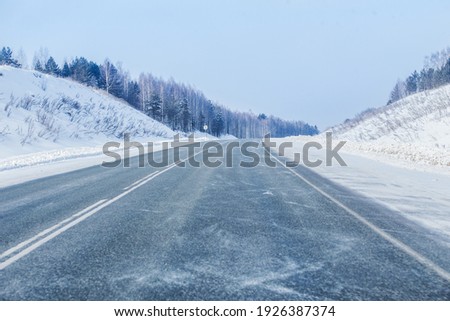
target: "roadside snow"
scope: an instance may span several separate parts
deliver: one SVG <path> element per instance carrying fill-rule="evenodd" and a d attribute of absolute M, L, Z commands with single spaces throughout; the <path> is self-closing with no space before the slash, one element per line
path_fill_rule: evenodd
<path fill-rule="evenodd" d="M 102 147 L 86 148 L 69 148 L 57 150 L 46 151 L 17 156 L 1 160 L 0 158 L 0 188 L 6 187 L 45 177 L 69 172 L 93 166 L 98 166 L 104 162 L 110 162 L 111 158 L 103 154 Z M 122 159 L 124 158 L 123 147 L 123 142 L 121 142 L 121 148 L 110 148 L 109 150 L 117 153 L 121 155 Z M 153 151 L 157 151 L 161 150 L 163 141 L 153 142 Z M 130 157 L 138 156 L 138 148 L 130 148 Z M 141 141 L 145 145 L 147 142 Z"/>
<path fill-rule="evenodd" d="M 369 158 L 376 159 L 403 167 L 414 169 L 419 169 L 425 171 L 429 171 L 446 172 L 450 171 L 450 149 L 441 147 L 429 146 L 419 143 L 384 143 L 379 141 L 375 142 L 357 142 L 347 141 L 345 149 L 347 153 L 352 153 L 356 155 L 364 155 Z"/>
<path fill-rule="evenodd" d="M 375 200 L 397 211 L 406 218 L 417 222 L 431 230 L 450 236 L 450 167 L 440 165 L 432 166 L 425 162 L 416 162 L 396 159 L 389 154 L 362 152 L 356 144 L 347 143 L 340 154 L 348 166 L 343 167 L 336 163 L 329 167 L 323 165 L 311 169 L 333 181 Z M 294 152 L 301 153 L 304 143 L 315 140 L 325 146 L 323 137 L 309 137 L 301 136 L 281 139 L 272 139 L 279 144 L 284 141 L 293 142 L 294 148 L 286 150 L 285 156 L 293 159 Z M 324 150 L 318 150 L 310 148 L 310 160 L 320 159 L 324 160 L 325 154 Z M 338 143 L 334 139 L 333 147 Z"/>
<path fill-rule="evenodd" d="M 123 144 L 123 135 L 128 132 L 131 141 L 139 141 L 146 147 L 148 142 L 154 142 L 155 151 L 161 147 L 161 141 L 172 141 L 176 132 L 133 108 L 123 101 L 103 92 L 67 79 L 58 78 L 34 71 L 13 68 L 6 66 L 0 66 L 0 145 L 0 187 L 7 186 L 46 176 L 63 173 L 100 164 L 107 159 L 102 152 L 102 146 L 107 142 L 114 141 Z M 205 133 L 195 132 L 195 140 L 200 141 L 218 139 Z M 180 133 L 181 140 L 187 140 L 186 133 Z M 137 155 L 136 150 L 132 149 L 132 155 Z"/>
<path fill-rule="evenodd" d="M 102 146 L 96 147 L 70 147 L 62 149 L 44 151 L 16 156 L 3 159 L 0 158 L 0 188 L 22 183 L 35 179 L 41 178 L 53 175 L 61 174 L 88 167 L 101 165 L 104 161 L 110 162 L 111 158 L 103 154 Z M 168 142 L 171 149 L 170 143 L 174 140 L 151 140 L 139 139 L 134 141 L 140 142 L 146 148 L 149 141 L 153 142 L 153 152 L 161 150 L 164 142 Z M 198 132 L 194 133 L 194 141 L 199 142 L 217 140 L 217 137 Z M 114 140 L 122 145 L 118 148 L 109 148 L 109 150 L 120 154 L 123 160 L 123 140 Z M 130 148 L 130 157 L 138 155 L 138 148 Z M 184 142 L 188 141 L 188 137 L 181 137 L 180 141 Z"/>
<path fill-rule="evenodd" d="M 34 153 L 11 157 L 0 160 L 0 172 L 3 171 L 12 169 L 41 164 L 54 162 L 71 159 L 84 157 L 95 156 L 102 154 L 102 147 L 69 147 L 69 148 L 54 150 L 45 151 Z"/>
<path fill-rule="evenodd" d="M 327 130 L 333 133 L 333 140 L 347 141 L 341 153 L 349 167 L 342 167 L 336 164 L 331 167 L 320 166 L 312 169 L 330 179 L 376 200 L 396 210 L 409 219 L 416 221 L 433 230 L 438 231 L 450 236 L 450 84 L 435 89 L 422 92 L 409 96 L 390 105 L 365 111 L 359 115 Z M 293 137 L 284 139 L 284 141 L 293 141 L 297 152 L 301 152 L 303 145 L 308 141 L 316 141 L 325 146 L 325 132 L 315 137 Z M 324 151 L 311 150 L 311 156 L 323 159 Z M 289 153 L 292 158 L 292 149 Z"/>
<path fill-rule="evenodd" d="M 53 157 L 57 159 L 72 157 L 77 153 L 83 156 L 96 154 L 95 150 L 108 141 L 121 139 L 125 133 L 129 134 L 133 140 L 141 139 L 152 140 L 170 139 L 176 133 L 166 126 L 154 120 L 130 106 L 125 102 L 103 92 L 67 79 L 58 78 L 34 71 L 13 68 L 6 66 L 0 66 L 0 138 L 0 142 L 3 147 L 0 151 L 0 160 L 26 154 L 44 152 L 44 154 L 35 154 L 40 159 Z"/>
<path fill-rule="evenodd" d="M 412 163 L 414 168 L 417 164 L 425 166 L 450 168 L 450 84 L 439 88 L 422 92 L 409 96 L 390 105 L 366 111 L 352 119 L 326 130 L 332 132 L 335 139 L 346 140 L 350 151 L 371 155 L 370 157 L 385 159 L 408 166 Z"/>
<path fill-rule="evenodd" d="M 239 139 L 233 135 L 225 134 L 226 135 L 221 135 L 220 138 L 222 140 L 234 140 Z"/>
<path fill-rule="evenodd" d="M 108 161 L 112 160 L 101 154 L 102 155 L 88 156 L 81 158 L 75 158 L 36 164 L 22 167 L 17 167 L 2 171 L 0 171 L 0 188 L 6 187 L 49 176 L 61 174 L 88 167 L 102 164 L 103 161 Z"/>

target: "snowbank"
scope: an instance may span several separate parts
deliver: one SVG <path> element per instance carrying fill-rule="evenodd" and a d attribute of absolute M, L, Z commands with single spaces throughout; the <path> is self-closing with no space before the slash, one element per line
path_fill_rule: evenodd
<path fill-rule="evenodd" d="M 348 166 L 344 167 L 334 163 L 332 167 L 323 165 L 311 169 L 337 183 L 347 187 L 372 199 L 396 211 L 401 215 L 422 225 L 429 229 L 431 233 L 439 233 L 450 238 L 450 199 L 448 195 L 450 183 L 450 170 L 449 166 L 431 165 L 423 159 L 432 160 L 431 154 L 424 152 L 422 156 L 418 157 L 418 152 L 413 149 L 409 151 L 405 146 L 405 151 L 392 154 L 386 153 L 385 148 L 377 151 L 364 151 L 360 149 L 363 144 L 357 143 L 346 143 L 339 153 Z M 302 136 L 279 139 L 272 139 L 278 143 L 286 141 L 293 142 L 294 148 L 286 150 L 286 157 L 293 159 L 294 153 L 302 153 L 303 147 L 306 142 L 315 141 L 325 146 L 325 139 L 319 136 L 311 137 Z M 325 151 L 311 148 L 309 160 L 325 159 Z M 410 152 L 415 155 L 416 159 L 405 160 L 403 156 Z M 337 143 L 333 136 L 333 148 Z M 374 144 L 375 148 L 382 148 L 381 145 Z M 394 152 L 399 145 L 392 146 Z M 362 148 L 369 149 L 369 145 Z M 403 155 L 398 159 L 397 155 Z"/>
<path fill-rule="evenodd" d="M 354 118 L 327 130 L 332 132 L 334 138 L 347 141 L 347 152 L 361 152 L 372 157 L 392 162 L 401 163 L 405 166 L 423 165 L 450 169 L 450 84 L 439 88 L 411 95 L 395 103 L 379 108 L 366 111 Z"/>
<path fill-rule="evenodd" d="M 72 157 L 76 154 L 81 155 L 91 155 L 97 153 L 98 146 L 102 146 L 105 142 L 122 138 L 125 133 L 129 133 L 133 139 L 159 140 L 172 138 L 175 133 L 169 128 L 131 107 L 125 102 L 103 92 L 67 79 L 58 78 L 34 71 L 13 68 L 6 66 L 0 66 L 0 137 L 0 142 L 3 147 L 0 151 L 0 160 L 24 154 L 45 152 L 32 157 L 44 158 L 53 157 L 57 159 Z"/>

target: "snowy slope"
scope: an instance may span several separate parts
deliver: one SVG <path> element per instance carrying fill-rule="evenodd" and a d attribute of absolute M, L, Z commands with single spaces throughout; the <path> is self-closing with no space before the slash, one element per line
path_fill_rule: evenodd
<path fill-rule="evenodd" d="M 330 129 L 339 137 L 353 141 L 372 141 L 376 140 L 390 142 L 412 143 L 419 141 L 426 144 L 437 145 L 450 145 L 450 84 L 440 88 L 419 93 L 409 96 L 395 103 L 377 109 L 369 110 L 364 114 L 340 125 L 336 126 Z"/>
<path fill-rule="evenodd" d="M 323 165 L 311 169 L 332 180 L 380 203 L 396 211 L 401 215 L 426 227 L 431 232 L 445 237 L 446 245 L 450 247 L 450 200 L 448 193 L 450 182 L 450 85 L 409 96 L 391 105 L 367 111 L 356 117 L 328 130 L 333 133 L 333 147 L 341 140 L 347 141 L 339 153 L 348 166 L 340 166 L 335 162 L 332 167 Z M 288 150 L 286 156 L 293 159 L 294 152 L 303 153 L 303 146 L 312 141 L 325 146 L 325 133 L 314 137 L 292 137 L 276 140 L 278 142 L 293 142 L 293 148 Z M 309 155 L 311 160 L 325 160 L 325 150 L 312 148 Z"/>
<path fill-rule="evenodd" d="M 386 155 L 396 159 L 414 163 L 419 163 L 427 165 L 450 166 L 450 84 L 443 87 L 415 94 L 390 105 L 376 109 L 369 110 L 354 118 L 330 129 L 335 138 L 349 141 L 347 148 L 379 155 Z"/>
<path fill-rule="evenodd" d="M 3 147 L 0 151 L 0 163 L 4 162 L 14 163 L 14 159 L 24 159 L 21 155 L 34 153 L 24 157 L 33 158 L 35 154 L 44 159 L 59 159 L 98 154 L 100 146 L 111 140 L 120 141 L 124 133 L 129 133 L 133 139 L 147 141 L 154 140 L 169 139 L 175 134 L 172 130 L 131 107 L 124 102 L 99 90 L 88 87 L 67 79 L 58 78 L 33 71 L 0 66 L 0 142 Z"/>

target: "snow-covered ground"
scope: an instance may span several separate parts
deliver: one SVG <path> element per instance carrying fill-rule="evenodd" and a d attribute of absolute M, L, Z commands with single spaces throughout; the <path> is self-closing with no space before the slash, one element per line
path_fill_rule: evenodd
<path fill-rule="evenodd" d="M 320 174 L 336 182 L 374 199 L 395 210 L 402 215 L 431 229 L 450 236 L 450 84 L 439 88 L 411 95 L 390 105 L 366 111 L 355 117 L 327 130 L 332 132 L 334 141 L 347 141 L 340 152 L 348 166 L 343 168 L 337 164 L 330 167 L 323 165 L 312 169 Z M 325 146 L 325 132 L 315 137 L 291 137 L 277 141 L 293 141 L 295 149 L 287 152 L 287 156 L 292 157 L 294 152 L 302 152 L 303 145 L 309 141 L 316 141 Z M 324 150 L 318 151 L 311 148 L 311 157 L 324 159 Z"/>
<path fill-rule="evenodd" d="M 134 109 L 125 103 L 99 90 L 87 87 L 70 80 L 58 78 L 33 71 L 0 66 L 0 148 L 0 186 L 5 186 L 36 178 L 100 164 L 103 160 L 102 149 L 103 144 L 109 141 L 119 141 L 124 133 L 130 133 L 133 140 L 148 141 L 169 140 L 175 133 L 167 127 Z"/>
<path fill-rule="evenodd" d="M 18 69 L 6 66 L 0 66 L 0 142 L 2 146 L 0 150 L 0 159 L 9 158 L 20 155 L 51 151 L 47 156 L 66 157 L 73 157 L 78 150 L 81 155 L 92 154 L 107 141 L 117 140 L 123 137 L 124 133 L 129 133 L 132 139 L 140 139 L 153 140 L 170 139 L 175 134 L 172 130 L 131 107 L 123 101 L 108 95 L 103 91 L 91 88 L 70 80 L 58 78 L 52 76 L 29 70 Z"/>
<path fill-rule="evenodd" d="M 436 168 L 428 170 L 420 165 L 416 168 L 400 166 L 396 164 L 390 164 L 388 159 L 373 159 L 366 154 L 358 155 L 349 146 L 345 146 L 340 154 L 348 166 L 344 167 L 336 163 L 328 167 L 324 165 L 311 169 L 333 181 L 373 199 L 397 211 L 402 215 L 427 227 L 431 230 L 450 236 L 450 173 L 448 169 Z M 292 137 L 284 139 L 274 139 L 279 143 L 283 141 L 292 141 L 295 148 L 286 150 L 286 156 L 293 159 L 293 152 L 302 152 L 303 145 L 307 142 L 312 141 L 323 143 L 323 139 L 310 137 Z M 320 159 L 325 160 L 325 151 L 311 148 L 310 160 Z"/>
<path fill-rule="evenodd" d="M 44 151 L 16 156 L 3 159 L 0 159 L 0 188 L 22 183 L 35 179 L 64 173 L 92 166 L 101 165 L 104 161 L 109 162 L 111 158 L 103 154 L 102 147 L 70 147 L 61 149 Z M 217 140 L 217 137 L 194 132 L 195 141 L 199 142 L 206 141 Z M 159 151 L 163 146 L 162 142 L 168 142 L 170 147 L 170 143 L 174 140 L 161 140 L 157 141 L 153 141 L 153 151 Z M 115 140 L 119 143 L 121 143 L 121 147 L 117 149 L 111 148 L 109 150 L 120 154 L 123 159 L 123 141 Z M 138 149 L 130 148 L 130 156 L 138 156 Z M 218 138 L 222 140 L 228 140 L 235 139 L 234 136 L 227 135 Z M 147 146 L 148 141 L 142 139 L 137 141 L 143 144 L 143 146 Z M 188 137 L 182 137 L 179 141 L 187 141 Z"/>
<path fill-rule="evenodd" d="M 110 162 L 111 158 L 103 154 L 102 147 L 69 147 L 61 149 L 50 150 L 15 156 L 3 159 L 0 159 L 0 188 L 22 183 L 35 179 L 64 173 L 92 166 L 100 165 L 104 162 Z M 224 135 L 219 138 L 200 132 L 194 132 L 194 140 L 197 142 L 216 140 L 232 140 L 237 138 L 230 135 Z M 163 146 L 163 142 L 169 143 L 169 149 L 173 140 L 162 140 L 156 141 L 152 140 L 153 144 L 153 151 L 159 151 Z M 111 148 L 108 150 L 118 152 L 124 159 L 123 148 L 123 140 L 115 140 L 122 145 L 118 149 Z M 130 148 L 130 156 L 138 156 L 138 149 Z M 146 146 L 149 140 L 140 139 L 136 140 Z M 189 137 L 182 137 L 179 141 L 187 141 Z"/>
<path fill-rule="evenodd" d="M 66 79 L 57 78 L 36 72 L 0 66 L 0 142 L 3 147 L 0 151 L 0 187 L 6 186 L 45 176 L 62 173 L 81 168 L 100 164 L 107 158 L 102 153 L 102 145 L 108 141 L 121 141 L 124 133 L 130 133 L 132 141 L 149 142 L 169 141 L 176 134 L 164 125 L 148 117 L 121 101 L 100 91 Z M 388 106 L 373 110 L 331 129 L 335 140 L 348 140 L 343 150 L 343 156 L 349 167 L 334 166 L 330 167 L 322 166 L 313 169 L 317 172 L 335 181 L 376 200 L 398 211 L 401 215 L 450 236 L 450 90 L 450 85 L 414 95 Z M 304 143 L 313 140 L 324 144 L 324 134 L 314 137 L 292 137 L 276 141 L 294 141 L 294 150 L 287 150 L 287 156 L 292 156 L 294 151 L 301 152 Z M 214 137 L 197 132 L 195 140 L 210 140 Z M 323 158 L 325 152 L 312 149 L 311 156 Z M 220 139 L 235 139 L 235 137 L 225 136 Z"/>
<path fill-rule="evenodd" d="M 56 150 L 45 151 L 12 157 L 0 161 L 0 188 L 22 183 L 32 180 L 53 175 L 61 174 L 92 166 L 100 165 L 104 162 L 110 162 L 111 158 L 103 154 L 102 148 L 88 147 L 83 148 L 68 148 Z M 163 146 L 162 141 L 153 143 L 153 151 L 159 151 Z M 123 148 L 108 150 L 118 153 L 124 158 Z M 130 148 L 130 156 L 134 156 L 138 155 L 138 149 Z"/>
<path fill-rule="evenodd" d="M 413 159 L 395 158 L 389 153 L 384 154 L 381 149 L 376 153 L 358 150 L 358 144 L 347 143 L 341 150 L 340 154 L 348 166 L 344 168 L 335 162 L 329 167 L 325 166 L 325 161 L 321 166 L 311 169 L 337 183 L 347 187 L 372 199 L 396 211 L 401 215 L 426 227 L 433 233 L 439 233 L 450 238 L 450 166 L 437 165 L 433 166 L 421 160 Z M 274 139 L 278 144 L 285 141 L 293 142 L 294 148 L 286 150 L 285 156 L 293 159 L 294 152 L 301 153 L 305 143 L 315 141 L 325 146 L 324 136 L 304 137 L 292 137 L 281 139 Z M 309 159 L 313 161 L 317 159 L 325 160 L 325 151 L 311 148 Z M 333 148 L 339 140 L 334 139 Z"/>
<path fill-rule="evenodd" d="M 390 105 L 375 109 L 369 110 L 354 118 L 329 129 L 335 138 L 348 141 L 352 151 L 358 151 L 376 157 L 380 157 L 394 162 L 401 163 L 405 166 L 421 164 L 425 166 L 450 168 L 450 84 L 436 89 L 426 91 L 409 96 Z"/>
<path fill-rule="evenodd" d="M 161 147 L 161 141 L 170 141 L 176 133 L 167 127 L 131 107 L 124 102 L 102 91 L 91 88 L 70 80 L 59 78 L 33 71 L 0 66 L 0 145 L 0 187 L 6 186 L 45 176 L 62 173 L 90 166 L 101 164 L 105 157 L 102 152 L 102 145 L 109 141 L 123 142 L 123 134 L 128 133 L 132 141 L 138 141 L 146 145 L 150 141 L 155 143 L 155 148 Z M 212 136 L 201 132 L 194 132 L 196 141 L 216 139 Z M 234 137 L 225 136 L 220 139 L 233 139 Z M 187 135 L 182 135 L 185 141 Z"/>

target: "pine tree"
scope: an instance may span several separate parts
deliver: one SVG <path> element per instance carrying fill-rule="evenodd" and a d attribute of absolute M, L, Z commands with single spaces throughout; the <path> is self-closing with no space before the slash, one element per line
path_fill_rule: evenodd
<path fill-rule="evenodd" d="M 38 59 L 35 63 L 34 68 L 35 70 L 40 72 L 44 72 L 44 69 L 39 60 Z"/>
<path fill-rule="evenodd" d="M 60 73 L 61 77 L 67 78 L 68 77 L 71 75 L 71 71 L 69 66 L 67 62 L 65 62 L 62 69 Z"/>
<path fill-rule="evenodd" d="M 417 92 L 418 88 L 418 82 L 419 76 L 416 70 L 407 78 L 406 83 L 406 89 L 409 95 Z"/>
<path fill-rule="evenodd" d="M 95 62 L 91 61 L 89 61 L 88 66 L 88 75 L 89 79 L 87 83 L 90 86 L 95 87 L 99 87 L 101 75 L 100 67 Z"/>
<path fill-rule="evenodd" d="M 211 130 L 214 136 L 218 137 L 222 134 L 224 127 L 224 122 L 222 112 L 218 112 L 215 116 L 212 123 L 212 127 Z"/>
<path fill-rule="evenodd" d="M 201 112 L 200 111 L 199 118 L 198 125 L 201 132 L 204 132 L 203 126 L 206 124 L 205 118 L 206 119 L 203 113 Z"/>
<path fill-rule="evenodd" d="M 177 104 L 173 97 L 169 97 L 171 98 L 164 101 L 164 108 L 166 115 L 168 124 L 171 126 L 172 130 L 175 130 L 180 129 L 178 125 L 179 125 L 178 118 L 180 110 L 179 109 L 179 104 Z"/>
<path fill-rule="evenodd" d="M 161 119 L 161 113 L 162 101 L 159 95 L 155 93 L 153 93 L 150 98 L 150 99 L 146 104 L 146 113 L 154 119 L 159 120 Z"/>
<path fill-rule="evenodd" d="M 8 54 L 7 48 L 3 47 L 0 52 L 0 65 L 7 65 L 8 56 L 11 56 L 9 55 Z"/>
<path fill-rule="evenodd" d="M 100 70 L 99 66 L 95 63 L 86 59 L 86 58 L 82 57 L 78 58 L 77 56 L 72 62 L 70 66 L 71 74 L 72 79 L 89 86 L 98 87 L 100 78 Z"/>
<path fill-rule="evenodd" d="M 180 104 L 181 117 L 182 123 L 182 131 L 187 132 L 191 129 L 189 127 L 191 120 L 191 114 L 189 109 L 188 102 L 186 98 L 183 98 Z"/>
<path fill-rule="evenodd" d="M 445 85 L 446 84 L 450 83 L 450 58 L 446 63 L 441 69 L 441 75 L 442 81 Z"/>
<path fill-rule="evenodd" d="M 139 97 L 140 89 L 138 83 L 135 81 L 130 81 L 128 84 L 128 88 L 126 100 L 130 105 L 136 108 L 140 107 L 139 106 Z"/>
<path fill-rule="evenodd" d="M 406 91 L 405 84 L 403 81 L 399 80 L 396 84 L 391 92 L 389 102 L 388 100 L 388 104 L 394 103 L 395 102 L 403 98 L 407 95 Z"/>
<path fill-rule="evenodd" d="M 12 53 L 13 53 L 10 47 L 3 47 L 0 53 L 0 65 L 7 65 L 12 66 L 18 68 L 22 67 L 21 66 L 16 59 L 13 58 Z"/>
<path fill-rule="evenodd" d="M 60 70 L 58 66 L 52 56 L 50 56 L 50 57 L 46 63 L 45 66 L 45 72 L 52 75 L 59 76 L 60 74 Z"/>
<path fill-rule="evenodd" d="M 89 64 L 87 60 L 83 57 L 79 57 L 81 58 L 76 57 L 71 63 L 70 68 L 72 71 L 72 77 L 74 80 L 84 84 L 87 84 L 89 81 Z"/>

